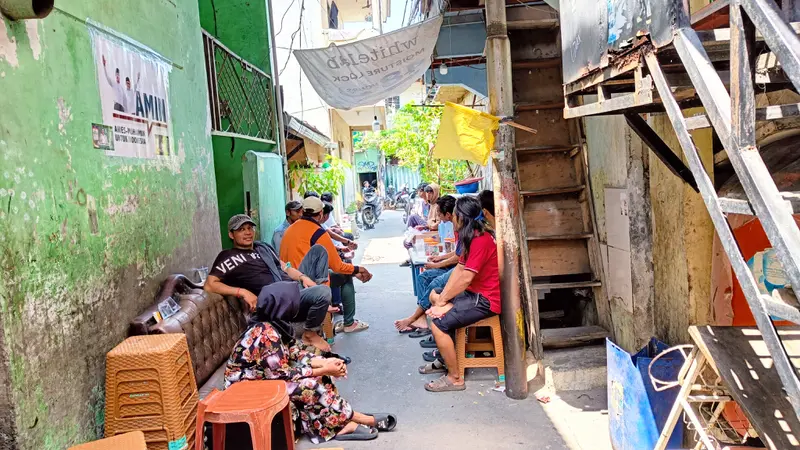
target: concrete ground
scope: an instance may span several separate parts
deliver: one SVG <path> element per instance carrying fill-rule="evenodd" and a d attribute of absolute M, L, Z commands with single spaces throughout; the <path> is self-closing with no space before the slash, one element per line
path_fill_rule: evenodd
<path fill-rule="evenodd" d="M 356 281 L 357 301 L 357 317 L 370 323 L 370 329 L 357 334 L 336 336 L 334 351 L 352 358 L 348 379 L 337 382 L 341 394 L 360 412 L 389 412 L 399 417 L 396 431 L 383 433 L 373 442 L 332 442 L 315 445 L 302 436 L 297 448 L 301 450 L 336 447 L 351 449 L 371 448 L 388 449 L 432 448 L 439 450 L 452 449 L 610 449 L 608 442 L 605 389 L 559 393 L 544 392 L 552 398 L 549 404 L 538 403 L 533 391 L 527 400 L 515 401 L 491 389 L 495 386 L 496 374 L 493 370 L 467 371 L 467 391 L 451 393 L 427 393 L 422 386 L 435 376 L 418 375 L 417 368 L 424 363 L 418 340 L 397 333 L 393 327 L 393 321 L 409 314 L 415 306 L 409 268 L 397 266 L 407 255 L 401 245 L 403 229 L 401 214 L 387 210 L 375 230 L 361 231 L 357 259 L 375 275 L 367 285 Z"/>

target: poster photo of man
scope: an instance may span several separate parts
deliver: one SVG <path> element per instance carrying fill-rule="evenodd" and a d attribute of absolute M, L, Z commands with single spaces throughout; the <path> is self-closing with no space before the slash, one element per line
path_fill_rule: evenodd
<path fill-rule="evenodd" d="M 171 156 L 171 115 L 168 90 L 171 65 L 164 57 L 148 50 L 145 46 L 123 37 L 110 34 L 101 30 L 92 30 L 91 34 L 96 68 L 99 102 L 102 112 L 102 124 L 111 128 L 105 132 L 108 145 L 115 151 L 106 153 L 111 156 L 153 159 L 160 156 Z M 101 145 L 102 129 L 98 129 L 97 145 Z"/>

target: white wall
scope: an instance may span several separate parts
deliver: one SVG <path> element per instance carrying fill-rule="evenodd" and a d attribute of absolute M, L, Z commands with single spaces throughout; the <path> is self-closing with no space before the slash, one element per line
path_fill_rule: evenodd
<path fill-rule="evenodd" d="M 289 50 L 325 47 L 327 41 L 323 34 L 323 29 L 327 24 L 326 12 L 322 8 L 326 1 L 308 0 L 299 0 L 293 1 L 272 1 L 274 15 L 273 20 L 276 35 L 277 69 L 284 94 L 283 110 L 310 124 L 327 136 L 331 137 L 330 122 L 327 104 L 321 99 L 302 72 L 296 60 Z M 300 23 L 301 5 L 305 6 L 302 12 L 302 24 Z M 292 44 L 292 34 L 295 38 Z"/>

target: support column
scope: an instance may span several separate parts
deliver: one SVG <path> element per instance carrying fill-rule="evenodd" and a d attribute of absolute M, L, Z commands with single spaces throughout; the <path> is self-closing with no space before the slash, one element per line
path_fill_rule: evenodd
<path fill-rule="evenodd" d="M 493 159 L 493 180 L 496 214 L 496 232 L 501 283 L 502 311 L 501 317 L 503 341 L 505 356 L 506 396 L 516 399 L 525 399 L 528 394 L 525 353 L 525 319 L 522 306 L 524 301 L 536 301 L 528 295 L 531 278 L 527 260 L 528 254 L 523 245 L 524 240 L 521 223 L 520 199 L 513 130 L 507 124 L 501 124 L 495 142 L 496 155 Z M 510 44 L 507 33 L 505 0 L 486 0 L 487 39 L 487 70 L 490 113 L 501 118 L 514 116 Z M 539 349 L 539 342 L 531 342 L 531 348 Z M 534 302 L 532 310 L 538 316 L 538 306 Z M 536 341 L 541 340 L 536 332 Z M 538 324 L 538 318 L 532 321 Z M 542 359 L 538 353 L 537 359 Z"/>

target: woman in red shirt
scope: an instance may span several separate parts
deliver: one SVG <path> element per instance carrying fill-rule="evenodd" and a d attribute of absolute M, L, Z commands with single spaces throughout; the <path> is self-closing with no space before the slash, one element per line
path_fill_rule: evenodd
<path fill-rule="evenodd" d="M 426 313 L 432 318 L 432 331 L 441 359 L 419 368 L 419 372 L 424 374 L 442 372 L 448 372 L 440 378 L 425 385 L 425 389 L 432 392 L 457 391 L 465 389 L 464 379 L 459 376 L 454 340 L 455 331 L 501 312 L 500 285 L 496 242 L 493 234 L 486 221 L 479 200 L 471 196 L 464 196 L 457 200 L 453 219 L 462 247 L 462 255 L 447 284 L 441 293 L 431 292 L 430 297 L 432 306 Z"/>

